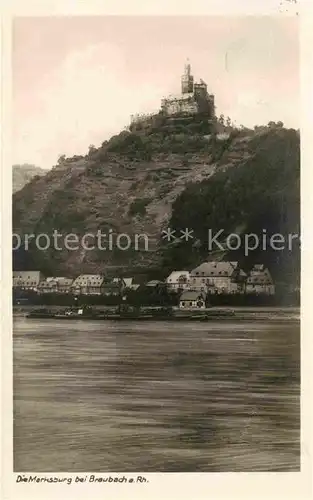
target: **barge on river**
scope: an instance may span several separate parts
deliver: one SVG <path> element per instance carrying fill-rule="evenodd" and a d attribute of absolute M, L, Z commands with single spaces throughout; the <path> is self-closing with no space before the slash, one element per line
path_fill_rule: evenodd
<path fill-rule="evenodd" d="M 94 310 L 89 306 L 82 306 L 67 309 L 63 311 L 56 312 L 46 309 L 39 309 L 31 311 L 26 317 L 32 319 L 46 319 L 69 320 L 96 320 L 125 321 L 206 321 L 211 319 L 230 318 L 234 316 L 235 312 L 231 310 L 191 311 L 181 311 L 170 308 L 163 308 L 148 310 L 142 310 L 139 308 L 120 308 L 119 306 L 115 312 L 110 312 Z"/>

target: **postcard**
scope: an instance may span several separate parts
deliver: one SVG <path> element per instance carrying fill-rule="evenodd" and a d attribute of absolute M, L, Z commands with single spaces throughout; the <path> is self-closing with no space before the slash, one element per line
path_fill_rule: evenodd
<path fill-rule="evenodd" d="M 310 249 L 306 219 L 309 183 L 308 89 L 309 5 L 295 1 L 211 2 L 118 5 L 76 2 L 16 3 L 3 10 L 3 223 L 4 246 L 2 254 L 3 296 L 3 498 L 170 498 L 310 498 L 310 408 L 309 269 L 306 264 Z"/>

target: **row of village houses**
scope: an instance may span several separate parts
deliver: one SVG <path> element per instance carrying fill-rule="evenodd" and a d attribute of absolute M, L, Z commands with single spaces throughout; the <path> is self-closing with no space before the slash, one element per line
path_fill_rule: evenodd
<path fill-rule="evenodd" d="M 109 279 L 100 274 L 83 274 L 74 279 L 63 277 L 51 277 L 45 278 L 40 271 L 13 271 L 13 287 L 26 290 L 33 290 L 39 293 L 65 293 L 95 295 L 118 295 L 124 290 L 137 290 L 143 285 L 147 287 L 165 287 L 170 291 L 192 291 L 204 294 L 233 294 L 238 293 L 275 295 L 275 287 L 269 270 L 262 264 L 257 264 L 247 273 L 240 268 L 238 262 L 212 261 L 203 263 L 191 271 L 173 271 L 164 282 L 156 280 L 141 283 L 135 278 L 115 278 Z"/>

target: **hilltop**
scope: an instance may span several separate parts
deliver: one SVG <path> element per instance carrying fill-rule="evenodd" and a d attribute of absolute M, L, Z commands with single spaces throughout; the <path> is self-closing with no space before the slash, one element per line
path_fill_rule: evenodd
<path fill-rule="evenodd" d="M 14 164 L 12 172 L 12 189 L 14 193 L 20 190 L 32 179 L 36 176 L 41 176 L 45 175 L 47 171 L 41 168 L 31 164 Z"/>
<path fill-rule="evenodd" d="M 299 190 L 300 168 L 299 135 L 297 131 L 283 128 L 282 124 L 270 124 L 266 127 L 257 127 L 253 130 L 228 127 L 225 133 L 217 134 L 201 117 L 191 120 L 169 120 L 165 122 L 157 114 L 153 119 L 133 127 L 104 142 L 100 148 L 90 147 L 88 154 L 71 158 L 62 157 L 57 165 L 43 177 L 35 177 L 13 197 L 13 231 L 21 235 L 28 233 L 50 233 L 55 229 L 64 234 L 73 232 L 79 234 L 112 231 L 131 235 L 145 233 L 149 238 L 149 251 L 122 250 L 104 251 L 98 250 L 56 251 L 52 249 L 40 252 L 33 247 L 27 252 L 21 250 L 14 252 L 14 268 L 40 268 L 48 274 L 63 273 L 74 275 L 83 272 L 102 272 L 109 269 L 115 272 L 147 270 L 161 274 L 171 268 L 191 266 L 206 256 L 204 233 L 207 227 L 222 227 L 231 230 L 259 228 L 270 221 L 271 228 L 295 231 L 299 228 Z M 190 227 L 194 229 L 199 244 L 196 248 L 190 245 L 181 246 L 165 245 L 160 232 L 169 226 L 179 228 Z"/>

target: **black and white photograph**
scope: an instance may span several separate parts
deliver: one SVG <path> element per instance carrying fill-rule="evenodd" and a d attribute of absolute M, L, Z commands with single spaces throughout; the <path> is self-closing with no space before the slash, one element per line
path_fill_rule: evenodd
<path fill-rule="evenodd" d="M 83 481 L 90 483 L 128 482 L 128 473 L 138 484 L 147 482 L 149 473 L 301 472 L 301 372 L 300 289 L 301 285 L 300 134 L 300 19 L 295 2 L 285 2 L 293 6 L 292 15 L 157 16 L 137 15 L 35 16 L 15 17 L 12 22 L 12 222 L 13 470 L 17 483 L 42 483 Z"/>

